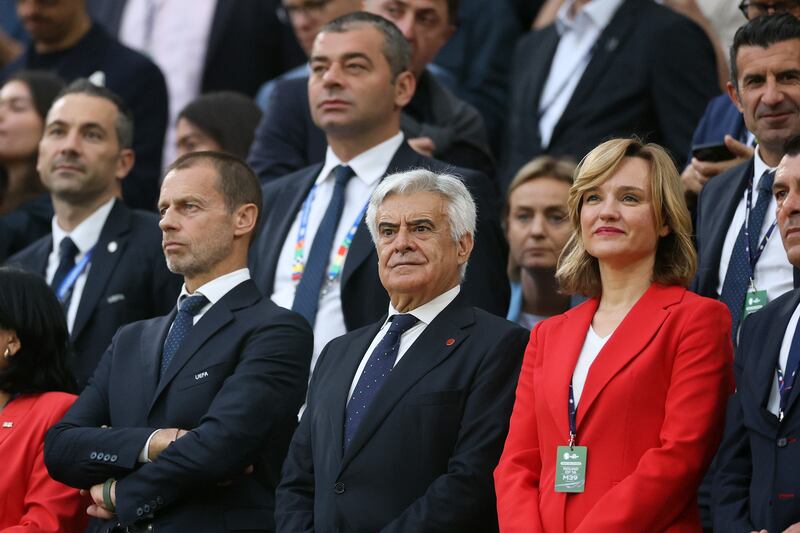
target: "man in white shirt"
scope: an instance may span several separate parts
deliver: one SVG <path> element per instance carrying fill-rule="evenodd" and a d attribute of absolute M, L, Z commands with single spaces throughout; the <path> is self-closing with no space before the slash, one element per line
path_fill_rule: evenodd
<path fill-rule="evenodd" d="M 51 196 L 55 214 L 52 223 L 52 234 L 35 242 L 8 260 L 12 264 L 43 275 L 63 303 L 76 355 L 72 366 L 81 388 L 85 385 L 118 328 L 127 323 L 164 314 L 172 308 L 180 286 L 180 278 L 168 272 L 161 251 L 158 219 L 154 214 L 130 209 L 120 200 L 122 182 L 133 165 L 133 118 L 121 99 L 108 89 L 96 86 L 86 80 L 77 80 L 67 87 L 56 100 L 47 116 L 44 135 L 39 147 L 38 171 Z"/>
<path fill-rule="evenodd" d="M 165 316 L 130 324 L 120 329 L 89 384 L 59 424 L 47 436 L 46 464 L 52 477 L 72 486 L 89 490 L 93 502 L 86 512 L 103 522 L 93 524 L 97 530 L 117 525 L 124 531 L 205 532 L 244 531 L 273 531 L 274 491 L 288 443 L 296 424 L 296 413 L 305 396 L 312 342 L 310 328 L 300 316 L 280 308 L 258 293 L 246 266 L 248 249 L 258 223 L 261 198 L 259 181 L 245 163 L 231 155 L 214 152 L 197 152 L 180 157 L 166 172 L 159 201 L 164 253 L 171 271 L 183 275 L 184 283 L 176 310 Z"/>
<path fill-rule="evenodd" d="M 374 14 L 356 11 L 326 24 L 316 38 L 310 61 L 312 73 L 307 87 L 313 120 L 326 133 L 328 144 L 325 162 L 296 172 L 264 186 L 264 225 L 251 253 L 251 264 L 258 287 L 279 305 L 301 312 L 315 329 L 314 363 L 323 346 L 333 338 L 379 319 L 389 302 L 377 276 L 377 261 L 363 217 L 368 198 L 384 175 L 412 168 L 427 168 L 443 172 L 447 165 L 419 154 L 408 146 L 400 130 L 401 111 L 414 94 L 415 78 L 409 68 L 411 55 L 407 41 L 393 24 Z M 484 175 L 451 167 L 450 171 L 465 180 L 479 207 L 477 250 L 463 289 L 469 302 L 499 315 L 504 315 L 509 297 L 504 269 L 506 250 L 499 224 L 497 200 L 492 185 Z"/>
<path fill-rule="evenodd" d="M 276 498 L 277 532 L 346 530 L 396 532 L 435 530 L 445 532 L 498 531 L 492 472 L 497 463 L 507 431 L 515 387 L 528 332 L 519 326 L 466 304 L 460 287 L 474 244 L 476 210 L 470 193 L 458 178 L 419 169 L 389 176 L 378 185 L 369 202 L 366 218 L 377 251 L 379 278 L 389 297 L 388 311 L 379 321 L 330 342 L 324 349 L 310 386 L 306 410 L 290 446 Z"/>

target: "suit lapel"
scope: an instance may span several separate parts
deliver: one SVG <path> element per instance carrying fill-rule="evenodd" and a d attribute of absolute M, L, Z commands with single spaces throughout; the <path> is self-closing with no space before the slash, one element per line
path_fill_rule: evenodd
<path fill-rule="evenodd" d="M 757 399 L 763 416 L 774 425 L 776 419 L 766 408 L 772 388 L 779 354 L 785 333 L 791 317 L 800 301 L 800 290 L 794 296 L 786 301 L 776 313 L 770 323 L 768 332 L 763 341 L 763 349 L 758 353 L 758 357 L 748 360 L 748 368 L 752 363 L 752 369 L 754 376 L 751 382 L 752 386 L 751 393 Z M 796 382 L 790 394 L 785 414 L 788 415 L 797 399 L 800 382 Z"/>
<path fill-rule="evenodd" d="M 176 308 L 170 314 L 150 322 L 144 329 L 141 338 L 140 362 L 142 369 L 142 397 L 145 409 L 144 413 L 148 412 L 154 398 L 159 379 L 161 356 L 168 331 L 176 315 Z"/>
<path fill-rule="evenodd" d="M 256 262 L 265 264 L 264 278 L 260 280 L 266 296 L 270 296 L 274 288 L 274 281 L 282 248 L 287 238 L 290 229 L 302 205 L 322 168 L 322 164 L 318 164 L 309 168 L 304 176 L 299 176 L 288 182 L 286 188 L 277 192 L 277 197 L 273 199 L 272 204 L 269 208 L 270 226 L 262 228 L 260 240 L 265 244 L 260 248 Z"/>
<path fill-rule="evenodd" d="M 609 64 L 619 56 L 619 50 L 628 36 L 632 34 L 637 8 L 637 2 L 628 0 L 621 5 L 599 37 L 593 48 L 591 58 L 576 87 L 562 115 L 557 122 L 551 138 L 555 140 L 559 131 L 564 129 L 575 113 L 581 113 L 581 102 L 591 101 L 596 94 L 596 90 L 599 80 L 606 76 L 609 71 Z"/>
<path fill-rule="evenodd" d="M 717 281 L 709 285 L 708 290 L 716 292 L 718 280 L 718 266 L 721 259 L 721 255 L 724 242 L 736 209 L 741 199 L 748 182 L 754 171 L 753 160 L 748 163 L 742 164 L 729 182 L 731 186 L 724 187 L 719 190 L 719 197 L 713 208 L 713 212 L 708 234 L 708 240 L 702 244 L 710 248 L 707 259 L 703 264 L 713 266 L 712 279 Z"/>
<path fill-rule="evenodd" d="M 536 116 L 539 117 L 539 108 L 542 92 L 550 71 L 551 66 L 560 38 L 556 26 L 553 24 L 541 30 L 543 36 L 537 47 L 537 52 L 533 56 L 531 64 L 526 69 L 520 92 L 531 105 L 532 109 L 536 110 Z M 539 147 L 541 143 L 537 121 L 532 116 L 529 120 L 532 126 L 531 132 L 536 137 L 531 141 L 533 145 Z"/>
<path fill-rule="evenodd" d="M 95 310 L 110 278 L 113 274 L 127 242 L 126 234 L 130 231 L 130 213 L 121 201 L 116 200 L 111 210 L 92 253 L 91 262 L 85 285 L 82 292 L 71 334 L 73 340 L 78 338 Z"/>
<path fill-rule="evenodd" d="M 261 296 L 253 282 L 249 280 L 236 286 L 211 307 L 201 318 L 190 331 L 190 333 L 173 357 L 164 374 L 159 381 L 152 399 L 148 412 L 152 410 L 159 397 L 168 385 L 186 364 L 201 348 L 209 339 L 234 319 L 233 311 L 251 305 Z M 162 338 L 162 344 L 154 347 L 158 352 L 160 361 L 161 348 L 163 344 Z"/>
<path fill-rule="evenodd" d="M 590 299 L 586 303 L 568 311 L 559 326 L 548 334 L 547 344 L 537 348 L 553 355 L 543 358 L 543 383 L 546 391 L 544 395 L 553 417 L 561 432 L 562 442 L 567 443 L 569 435 L 568 406 L 568 390 L 576 364 L 585 340 L 585 336 L 599 303 L 597 299 Z"/>
<path fill-rule="evenodd" d="M 433 320 L 396 365 L 373 400 L 351 442 L 343 456 L 341 469 L 344 469 L 374 433 L 393 408 L 414 384 L 458 349 L 461 344 L 471 333 L 471 325 L 475 323 L 474 312 L 471 308 L 462 306 L 457 298 Z"/>
<path fill-rule="evenodd" d="M 669 314 L 666 307 L 681 300 L 687 289 L 680 287 L 667 287 L 653 284 L 627 314 L 608 340 L 589 369 L 585 385 L 578 405 L 577 420 L 578 429 L 591 409 L 593 404 L 606 385 L 646 347 L 654 337 Z"/>

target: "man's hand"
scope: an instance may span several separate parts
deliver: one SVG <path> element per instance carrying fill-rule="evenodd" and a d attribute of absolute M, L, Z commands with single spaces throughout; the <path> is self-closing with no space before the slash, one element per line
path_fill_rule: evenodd
<path fill-rule="evenodd" d="M 432 139 L 428 137 L 415 137 L 417 138 L 408 139 L 408 144 L 417 152 L 428 157 L 432 157 L 436 147 Z"/>
<path fill-rule="evenodd" d="M 164 428 L 158 430 L 153 436 L 151 440 L 147 451 L 149 460 L 153 461 L 173 442 L 179 438 L 187 434 L 187 430 L 176 428 Z"/>
<path fill-rule="evenodd" d="M 681 178 L 687 198 L 687 200 L 694 199 L 709 179 L 727 170 L 748 160 L 753 157 L 754 149 L 740 142 L 729 135 L 725 135 L 724 142 L 727 147 L 736 157 L 728 161 L 716 162 L 705 162 L 692 158 L 691 162 L 682 173 Z"/>
<path fill-rule="evenodd" d="M 800 523 L 796 523 L 794 524 L 793 524 L 788 528 L 783 531 L 783 533 L 800 533 Z M 767 533 L 766 529 L 761 531 L 763 532 L 758 532 L 761 533 Z"/>
<path fill-rule="evenodd" d="M 92 486 L 88 491 L 93 502 L 87 509 L 87 514 L 92 517 L 109 520 L 113 518 L 114 514 L 112 511 L 105 507 L 103 497 L 103 483 Z M 116 506 L 116 481 L 111 485 L 110 495 L 112 502 Z M 88 492 L 84 488 L 80 492 L 82 496 Z"/>

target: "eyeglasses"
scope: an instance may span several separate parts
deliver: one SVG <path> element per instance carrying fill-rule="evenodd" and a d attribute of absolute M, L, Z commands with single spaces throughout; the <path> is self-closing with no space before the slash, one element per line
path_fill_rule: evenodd
<path fill-rule="evenodd" d="M 772 2 L 758 2 L 746 0 L 742 0 L 738 7 L 745 17 L 749 20 L 761 15 L 769 13 L 776 13 L 789 12 L 800 15 L 800 1 L 796 0 L 791 0 Z"/>
<path fill-rule="evenodd" d="M 285 24 L 289 22 L 291 17 L 296 16 L 301 13 L 306 16 L 311 17 L 315 17 L 319 15 L 332 0 L 306 0 L 306 1 L 296 5 L 281 5 L 276 9 L 276 13 L 280 21 Z"/>

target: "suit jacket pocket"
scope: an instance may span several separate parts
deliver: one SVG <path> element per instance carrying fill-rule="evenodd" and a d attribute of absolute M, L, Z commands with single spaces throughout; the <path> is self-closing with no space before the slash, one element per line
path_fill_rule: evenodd
<path fill-rule="evenodd" d="M 177 389 L 180 391 L 190 388 L 202 385 L 206 385 L 212 383 L 221 383 L 227 376 L 222 374 L 224 363 L 218 363 L 199 370 L 189 371 L 181 374 L 177 382 Z"/>
<path fill-rule="evenodd" d="M 463 391 L 459 390 L 450 390 L 448 391 L 442 391 L 420 394 L 414 396 L 410 399 L 410 403 L 417 405 L 439 405 L 456 404 L 460 402 L 462 397 Z"/>

